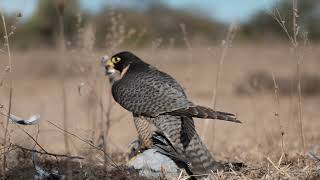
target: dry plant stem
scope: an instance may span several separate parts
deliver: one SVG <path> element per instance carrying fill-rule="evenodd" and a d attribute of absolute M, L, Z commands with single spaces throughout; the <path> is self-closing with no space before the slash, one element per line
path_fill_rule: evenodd
<path fill-rule="evenodd" d="M 112 105 L 111 96 L 109 96 L 108 101 L 108 106 L 105 113 L 106 120 L 105 125 L 105 130 L 104 134 L 105 136 L 105 140 L 107 140 L 110 132 L 111 122 L 111 115 Z M 107 143 L 106 141 L 105 143 Z"/>
<path fill-rule="evenodd" d="M 12 87 L 10 87 L 9 96 L 9 107 L 8 114 L 5 127 L 4 138 L 4 144 L 3 142 L 4 147 L 6 147 L 7 141 L 8 130 L 10 118 L 9 117 L 10 113 L 11 115 L 12 98 Z M 6 173 L 6 153 L 3 153 L 3 179 L 7 178 L 6 177 L 5 175 Z"/>
<path fill-rule="evenodd" d="M 23 150 L 26 151 L 32 152 L 43 155 L 53 156 L 57 158 L 60 157 L 64 158 L 77 159 L 85 159 L 84 157 L 78 156 L 71 156 L 63 154 L 59 154 L 51 153 L 47 151 L 44 150 L 44 151 L 35 150 L 33 147 L 33 149 L 29 149 L 17 144 L 10 143 L 7 151 L 3 152 L 5 153 L 9 153 L 11 151 L 18 149 L 18 148 Z"/>
<path fill-rule="evenodd" d="M 8 33 L 7 31 L 5 18 L 3 14 L 1 12 L 1 14 L 3 25 L 4 30 L 5 34 L 5 41 L 7 49 L 8 59 L 9 72 L 11 76 L 12 68 L 12 60 L 10 46 Z M 8 115 L 5 127 L 4 138 L 4 143 L 3 141 L 4 147 L 6 147 L 7 139 L 8 130 L 9 122 L 9 116 L 11 112 L 12 98 L 12 81 L 10 77 L 9 86 L 9 106 Z M 4 153 L 3 156 L 3 164 L 2 168 L 3 178 L 4 180 L 6 178 L 5 173 L 6 175 L 6 153 Z"/>
<path fill-rule="evenodd" d="M 296 19 L 298 16 L 298 11 L 297 0 L 292 0 L 292 7 L 293 15 L 292 13 L 293 19 L 293 36 L 294 44 L 292 45 L 297 46 L 298 46 L 297 40 L 298 30 L 297 19 Z"/>
<path fill-rule="evenodd" d="M 107 139 L 109 134 L 110 133 L 111 123 L 111 113 L 112 105 L 111 96 L 109 96 L 108 101 L 109 101 L 107 110 L 105 114 L 106 116 L 106 131 L 105 133 Z"/>
<path fill-rule="evenodd" d="M 295 56 L 297 63 L 297 73 L 298 83 L 297 87 L 298 91 L 298 99 L 299 119 L 298 117 L 299 122 L 300 134 L 302 150 L 303 152 L 305 148 L 305 141 L 303 128 L 302 111 L 302 103 L 301 84 L 301 63 L 303 59 L 303 54 L 300 54 L 299 49 L 300 51 L 298 40 L 297 42 L 297 38 L 299 31 L 299 27 L 297 24 L 297 18 L 299 17 L 298 12 L 297 0 L 292 0 L 293 4 L 293 8 L 292 6 L 293 12 L 293 38 L 294 42 L 293 44 Z"/>
<path fill-rule="evenodd" d="M 42 152 L 34 149 L 30 149 L 23 147 L 19 145 L 13 144 L 12 146 L 16 147 L 22 150 L 32 152 L 39 154 L 44 155 L 52 156 L 56 158 L 60 157 L 64 158 L 75 159 L 84 159 L 84 157 L 78 156 L 72 156 L 63 154 L 59 154 L 51 153 L 47 151 Z"/>
<path fill-rule="evenodd" d="M 187 79 L 189 83 L 190 86 L 192 83 L 191 81 L 192 77 L 191 79 L 193 72 L 193 50 L 190 42 L 188 38 L 187 37 L 186 25 L 184 24 L 180 24 L 181 32 L 182 30 L 183 40 L 188 50 L 190 55 L 189 66 L 188 70 L 189 70 L 188 74 Z"/>
<path fill-rule="evenodd" d="M 306 146 L 305 144 L 305 140 L 303 128 L 303 124 L 302 111 L 302 101 L 301 84 L 301 64 L 299 61 L 297 64 L 297 68 L 298 84 L 297 86 L 298 90 L 298 102 L 299 116 L 298 121 L 299 119 L 300 136 L 301 140 L 302 151 L 304 151 Z"/>
<path fill-rule="evenodd" d="M 302 152 L 305 148 L 305 140 L 303 128 L 302 106 L 302 102 L 301 83 L 301 65 L 304 57 L 303 50 L 301 53 L 301 46 L 300 46 L 298 41 L 299 27 L 297 23 L 297 19 L 299 16 L 298 5 L 298 1 L 296 0 L 292 0 L 292 14 L 293 22 L 292 26 L 293 26 L 292 34 L 290 34 L 285 24 L 285 21 L 278 10 L 275 11 L 272 15 L 272 16 L 278 23 L 285 32 L 292 45 L 294 52 L 295 59 L 297 63 L 297 66 L 296 75 L 298 83 L 297 82 L 298 98 L 298 124 L 300 132 L 301 146 L 301 148 Z M 307 39 L 306 37 L 304 46 L 306 46 L 306 43 Z"/>
<path fill-rule="evenodd" d="M 31 138 L 35 143 L 35 145 L 36 145 L 42 150 L 45 152 L 47 152 L 37 141 L 37 139 L 36 139 L 30 134 L 22 128 L 17 125 L 16 126 L 20 129 L 26 134 L 27 134 L 27 136 Z"/>
<path fill-rule="evenodd" d="M 0 52 L 4 54 L 7 54 L 6 51 L 5 51 L 1 49 L 0 48 Z"/>
<path fill-rule="evenodd" d="M 65 66 L 63 66 L 62 79 L 62 92 L 63 110 L 63 126 L 65 130 L 68 130 L 67 113 L 67 101 L 66 90 L 65 83 L 66 85 L 65 75 L 64 70 L 65 72 Z M 60 29 L 59 42 L 60 53 L 60 57 L 65 60 L 65 55 L 64 57 L 65 49 L 65 45 L 64 30 L 63 15 L 60 15 L 59 18 L 59 25 Z M 64 140 L 66 152 L 66 154 L 69 154 L 70 152 L 70 148 L 67 135 L 65 133 L 64 138 Z"/>
<path fill-rule="evenodd" d="M 102 99 L 102 94 L 99 99 L 100 99 L 100 103 L 99 101 L 101 112 L 101 117 L 102 135 L 101 135 L 103 142 L 103 152 L 105 157 L 107 155 L 108 147 L 108 142 L 107 142 L 110 129 L 110 125 L 111 117 L 110 117 L 112 105 L 110 96 L 109 95 L 108 102 L 108 107 L 105 112 L 104 107 Z M 107 172 L 107 166 L 108 162 L 106 158 L 104 158 L 104 163 L 105 169 Z M 104 92 L 103 90 L 102 92 Z M 103 120 L 105 119 L 105 121 Z M 105 118 L 104 117 L 105 115 Z"/>
<path fill-rule="evenodd" d="M 9 72 L 12 72 L 12 61 L 10 48 L 9 39 L 8 33 L 7 31 L 5 18 L 3 14 L 1 13 L 2 20 L 5 33 L 5 37 L 6 45 L 7 49 L 8 59 Z"/>
<path fill-rule="evenodd" d="M 47 153 L 47 152 L 37 141 L 37 139 L 36 139 L 30 134 L 18 125 L 15 124 L 17 128 L 18 128 L 24 132 L 31 140 L 35 142 L 35 144 L 33 148 L 34 150 L 36 145 L 37 146 L 45 153 Z M 13 145 L 15 144 L 10 143 L 8 147 L 8 150 L 2 154 L 7 154 L 5 153 L 10 152 L 10 150 L 9 150 L 12 145 Z M 38 135 L 37 133 L 36 137 Z M 6 149 L 5 147 L 4 149 Z"/>
<path fill-rule="evenodd" d="M 0 156 L 3 156 L 3 151 L 6 149 L 9 149 L 12 144 L 10 141 L 9 144 L 8 142 L 6 147 L 4 147 L 0 148 L 0 150 L 2 153 L 0 153 Z M 16 142 L 17 143 L 21 143 L 26 141 L 29 137 L 27 138 L 25 138 Z M 9 138 L 10 140 L 10 135 Z"/>
<path fill-rule="evenodd" d="M 279 130 L 281 141 L 281 149 L 283 154 L 286 154 L 285 150 L 284 139 L 284 134 L 286 133 L 284 133 L 282 125 L 280 116 L 279 112 L 276 111 L 275 114 L 276 118 L 278 121 Z M 274 85 L 274 89 L 276 104 L 276 110 L 277 108 L 280 112 L 280 101 L 279 94 L 278 90 L 279 92 L 279 87 L 276 81 L 274 73 L 272 71 L 272 76 Z"/>
<path fill-rule="evenodd" d="M 283 169 L 278 166 L 273 162 L 272 161 L 268 156 L 267 159 L 274 168 L 281 174 L 285 176 L 287 176 L 285 177 L 290 179 L 291 178 L 289 174 Z"/>
<path fill-rule="evenodd" d="M 102 99 L 102 97 L 100 97 L 99 100 L 99 102 L 101 114 L 100 119 L 101 117 L 101 121 L 102 135 L 101 133 L 102 143 L 103 144 L 102 149 L 105 157 L 107 154 L 106 150 L 107 148 L 106 131 L 106 127 L 104 121 L 104 109 Z M 107 171 L 107 160 L 108 159 L 104 158 L 104 170 Z"/>
<path fill-rule="evenodd" d="M 223 44 L 223 48 L 221 56 L 220 55 L 219 65 L 217 69 L 216 81 L 215 82 L 215 87 L 213 87 L 213 90 L 212 101 L 211 101 L 213 109 L 216 110 L 217 96 L 218 88 L 219 88 L 222 71 L 223 65 L 224 62 L 230 45 L 231 45 L 234 38 L 235 33 L 236 29 L 236 25 L 235 24 L 231 24 L 228 30 L 227 36 L 226 39 Z M 212 126 L 209 125 L 209 124 L 211 120 L 206 119 L 205 122 L 203 132 L 203 137 L 205 138 L 207 135 L 209 127 L 210 127 L 210 130 L 212 130 L 212 140 L 209 145 L 210 149 L 213 149 L 215 141 L 215 121 L 212 122 Z"/>
<path fill-rule="evenodd" d="M 65 72 L 66 70 L 64 65 L 67 63 L 63 63 L 62 66 L 62 75 L 61 79 L 62 85 L 62 98 L 63 118 L 63 126 L 65 130 L 68 130 L 68 120 L 67 101 L 66 82 Z M 59 14 L 59 42 L 60 58 L 64 60 L 66 60 L 65 57 L 65 52 L 66 48 L 65 46 L 64 27 L 63 12 Z M 68 136 L 65 132 L 64 134 L 64 138 L 65 152 L 68 156 L 70 153 L 70 146 L 68 138 Z M 70 171 L 69 163 L 67 163 L 66 167 L 66 171 L 68 175 L 68 178 L 71 172 Z"/>
<path fill-rule="evenodd" d="M 73 133 L 69 132 L 58 126 L 50 121 L 47 120 L 48 123 L 65 133 L 72 136 L 81 141 L 87 144 L 93 148 L 99 151 L 102 151 L 103 153 L 103 149 L 100 148 L 96 146 L 92 143 L 77 135 Z M 122 169 L 119 167 L 121 166 L 116 165 L 118 164 L 114 162 L 111 157 L 106 154 L 105 158 L 106 156 L 110 161 L 110 163 L 111 161 L 113 166 L 114 164 L 114 167 Z"/>
<path fill-rule="evenodd" d="M 65 82 L 63 81 L 62 97 L 63 103 L 63 125 L 64 129 L 68 130 L 68 123 L 67 118 L 68 120 L 67 109 L 67 100 L 66 91 Z M 65 133 L 64 135 L 64 142 L 65 146 L 66 154 L 70 153 L 70 148 L 67 135 Z"/>

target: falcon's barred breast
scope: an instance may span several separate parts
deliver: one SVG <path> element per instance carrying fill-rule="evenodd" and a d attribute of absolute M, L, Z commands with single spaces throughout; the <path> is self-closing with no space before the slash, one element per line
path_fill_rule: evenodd
<path fill-rule="evenodd" d="M 200 173 L 209 172 L 213 170 L 219 169 L 219 163 L 215 161 L 195 130 L 193 117 L 223 120 L 240 123 L 237 119 L 234 114 L 216 111 L 206 107 L 196 105 L 189 101 L 183 89 L 177 81 L 169 75 L 146 63 L 130 52 L 121 52 L 116 54 L 109 59 L 103 59 L 102 63 L 105 67 L 107 75 L 112 83 L 112 94 L 116 102 L 129 111 L 133 113 L 133 118 L 138 131 L 139 137 L 146 147 L 153 143 L 150 139 L 152 131 L 149 125 L 151 124 L 169 140 L 177 151 L 183 157 L 192 164 L 190 168 L 193 173 Z M 116 71 L 120 71 L 120 77 L 115 81 L 114 74 Z"/>

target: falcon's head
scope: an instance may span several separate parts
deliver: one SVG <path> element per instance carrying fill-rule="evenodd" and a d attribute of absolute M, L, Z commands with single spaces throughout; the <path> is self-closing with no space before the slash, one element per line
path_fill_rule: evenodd
<path fill-rule="evenodd" d="M 130 65 L 138 63 L 144 63 L 143 61 L 132 53 L 130 52 L 124 51 L 113 55 L 110 59 L 108 56 L 104 56 L 101 58 L 101 62 L 103 66 L 105 69 L 105 74 L 110 77 L 110 81 L 114 81 L 115 79 L 116 73 L 119 72 L 121 77 L 126 73 L 130 66 Z"/>

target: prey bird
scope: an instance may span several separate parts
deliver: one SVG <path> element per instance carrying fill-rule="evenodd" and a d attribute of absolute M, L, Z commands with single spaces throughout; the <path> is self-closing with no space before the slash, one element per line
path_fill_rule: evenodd
<path fill-rule="evenodd" d="M 152 136 L 153 130 L 150 128 L 153 126 L 167 138 L 180 156 L 191 164 L 190 169 L 194 174 L 207 173 L 211 170 L 215 171 L 223 168 L 222 164 L 215 160 L 201 139 L 196 131 L 193 118 L 200 118 L 215 119 L 239 123 L 241 123 L 234 114 L 225 112 L 215 111 L 213 109 L 195 104 L 189 101 L 182 87 L 174 78 L 142 60 L 131 52 L 124 51 L 116 54 L 109 58 L 105 55 L 101 60 L 106 73 L 112 85 L 112 95 L 115 101 L 128 111 L 132 112 L 134 122 L 138 132 L 140 139 L 145 147 L 152 147 Z"/>

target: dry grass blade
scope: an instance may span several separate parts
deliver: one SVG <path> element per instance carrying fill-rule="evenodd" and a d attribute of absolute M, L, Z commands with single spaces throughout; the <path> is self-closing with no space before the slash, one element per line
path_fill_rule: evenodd
<path fill-rule="evenodd" d="M 298 35 L 300 34 L 300 25 L 299 27 L 297 18 L 299 17 L 298 2 L 297 0 L 292 0 L 292 33 L 289 32 L 285 23 L 284 19 L 281 15 L 278 9 L 276 9 L 272 15 L 272 16 L 278 23 L 284 31 L 286 34 L 291 43 L 294 53 L 294 57 L 296 61 L 296 72 L 297 82 L 298 100 L 298 122 L 300 134 L 301 147 L 301 151 L 303 151 L 306 147 L 303 127 L 302 106 L 302 100 L 301 79 L 301 68 L 304 57 L 304 49 L 307 43 L 306 43 L 308 39 L 305 34 L 303 37 L 303 41 L 304 43 L 302 47 L 299 43 Z"/>
<path fill-rule="evenodd" d="M 1 11 L 1 14 L 3 25 L 5 36 L 5 44 L 7 48 L 8 60 L 8 71 L 10 74 L 11 76 L 12 68 L 12 60 L 10 46 L 9 40 L 9 36 L 7 30 L 5 18 Z M 10 78 L 9 85 L 9 95 L 8 116 L 6 122 L 4 134 L 4 139 L 3 146 L 6 147 L 8 130 L 9 124 L 10 119 L 9 116 L 11 112 L 12 98 L 12 90 L 13 92 L 12 85 L 12 81 Z M 6 153 L 4 153 L 3 156 L 3 162 L 2 166 L 3 179 L 7 178 L 6 177 Z"/>
<path fill-rule="evenodd" d="M 46 151 L 44 151 L 44 152 L 33 149 L 30 149 L 23 147 L 22 146 L 13 144 L 13 146 L 14 146 L 25 151 L 27 151 L 43 155 L 53 156 L 57 158 L 59 157 L 71 159 L 85 159 L 84 157 L 80 156 L 74 156 L 62 154 L 57 154 Z"/>
<path fill-rule="evenodd" d="M 298 121 L 299 119 L 300 134 L 302 147 L 302 151 L 306 148 L 305 139 L 303 128 L 302 106 L 302 100 L 301 81 L 301 65 L 304 57 L 304 53 L 303 50 L 299 49 L 299 44 L 297 40 L 299 29 L 300 28 L 297 23 L 297 18 L 299 17 L 298 12 L 299 14 L 298 7 L 298 1 L 296 0 L 292 0 L 293 4 L 292 10 L 293 12 L 293 36 L 294 42 L 293 44 L 295 56 L 297 63 L 297 73 L 298 83 L 297 87 L 298 91 L 298 102 L 299 116 Z"/>
<path fill-rule="evenodd" d="M 287 178 L 291 178 L 291 177 L 286 170 L 288 170 L 289 165 L 287 168 L 281 168 L 281 167 L 276 165 L 268 156 L 267 159 L 270 163 L 278 172 L 279 173 L 287 177 Z"/>
<path fill-rule="evenodd" d="M 281 139 L 281 146 L 282 154 L 283 152 L 285 155 L 286 151 L 285 152 L 284 138 L 285 132 L 284 132 L 280 116 L 280 114 L 281 113 L 277 112 L 275 114 L 276 119 L 278 120 L 279 132 Z M 278 90 L 279 92 L 279 87 L 276 81 L 276 79 L 274 74 L 272 71 L 272 77 L 274 85 L 274 91 L 276 102 L 277 109 L 280 110 L 280 101 L 279 94 Z M 282 157 L 283 154 L 281 156 Z"/>
<path fill-rule="evenodd" d="M 100 148 L 96 146 L 87 140 L 86 140 L 83 138 L 73 133 L 69 132 L 58 126 L 50 121 L 47 121 L 48 123 L 57 128 L 66 134 L 70 135 L 83 142 L 87 144 L 95 149 L 100 151 L 103 152 L 106 158 L 108 158 L 114 167 L 120 168 L 121 169 L 116 162 L 114 162 L 112 158 L 107 154 L 105 154 L 103 149 Z"/>
<path fill-rule="evenodd" d="M 232 42 L 235 36 L 237 29 L 238 28 L 236 24 L 231 24 L 228 31 L 227 35 L 226 40 L 223 41 L 222 44 L 223 47 L 221 57 L 220 55 L 219 65 L 217 69 L 217 74 L 214 88 L 213 89 L 212 100 L 211 104 L 212 103 L 213 110 L 216 110 L 217 98 L 218 97 L 217 95 L 219 88 L 221 78 L 222 70 L 223 65 L 229 48 L 232 44 Z M 209 145 L 210 149 L 212 149 L 214 145 L 215 139 L 215 121 L 212 122 L 212 126 L 211 126 L 208 124 L 212 121 L 208 120 L 205 120 L 204 126 L 203 133 L 202 137 L 209 137 L 211 136 L 213 139 Z M 210 135 L 207 134 L 209 129 L 212 130 L 213 133 L 213 137 Z"/>
<path fill-rule="evenodd" d="M 183 171 L 181 171 L 177 179 L 180 180 L 181 179 L 183 175 Z"/>
<path fill-rule="evenodd" d="M 7 53 L 5 50 L 1 49 L 0 48 L 0 52 L 4 54 L 8 54 Z"/>

